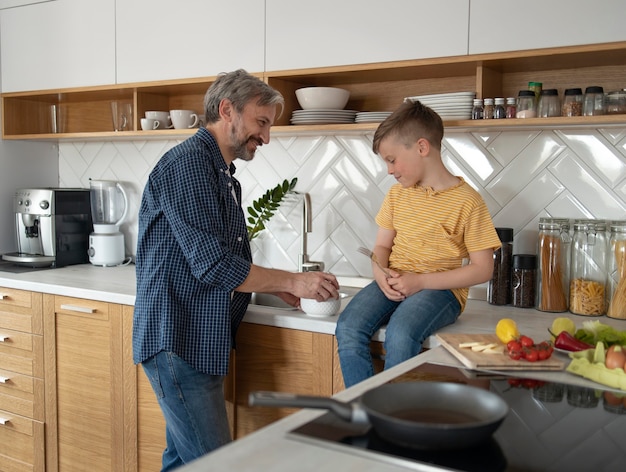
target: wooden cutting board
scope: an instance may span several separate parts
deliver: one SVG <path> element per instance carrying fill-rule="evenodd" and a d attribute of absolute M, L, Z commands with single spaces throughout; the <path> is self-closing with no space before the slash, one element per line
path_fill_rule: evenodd
<path fill-rule="evenodd" d="M 522 359 L 518 360 L 514 360 L 509 357 L 505 347 L 503 354 L 489 354 L 472 351 L 470 348 L 459 348 L 459 344 L 467 342 L 480 342 L 489 343 L 493 342 L 501 344 L 495 334 L 463 334 L 441 333 L 435 335 L 444 347 L 464 365 L 471 369 L 504 370 L 563 370 L 565 366 L 565 362 L 553 354 L 550 358 L 542 361 L 530 362 Z"/>

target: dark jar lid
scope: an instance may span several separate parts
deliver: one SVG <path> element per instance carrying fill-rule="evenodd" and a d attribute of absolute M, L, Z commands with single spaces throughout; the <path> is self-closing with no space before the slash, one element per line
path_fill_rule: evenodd
<path fill-rule="evenodd" d="M 500 228 L 496 227 L 498 228 L 495 228 L 499 238 L 501 242 L 505 243 L 506 242 L 512 242 L 514 238 L 514 232 L 513 228 L 504 228 L 500 227 Z"/>
<path fill-rule="evenodd" d="M 593 93 L 604 93 L 603 88 L 604 87 L 598 86 L 588 86 L 590 87 L 586 87 L 585 92 L 586 94 Z"/>
<path fill-rule="evenodd" d="M 520 90 L 518 93 L 518 97 L 534 97 L 536 96 L 534 91 L 528 90 Z"/>
<path fill-rule="evenodd" d="M 542 96 L 558 96 L 558 93 L 557 89 L 543 89 L 541 93 Z"/>
<path fill-rule="evenodd" d="M 564 91 L 564 95 L 568 96 L 573 95 L 582 95 L 582 89 L 580 88 L 569 88 Z"/>
<path fill-rule="evenodd" d="M 537 265 L 537 256 L 533 254 L 514 254 L 513 257 L 513 264 L 512 262 L 513 269 L 528 270 L 535 270 Z"/>

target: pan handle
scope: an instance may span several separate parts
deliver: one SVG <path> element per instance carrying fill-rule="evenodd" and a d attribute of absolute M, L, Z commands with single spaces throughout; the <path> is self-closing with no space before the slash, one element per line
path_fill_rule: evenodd
<path fill-rule="evenodd" d="M 277 392 L 260 391 L 256 392 L 251 392 L 249 396 L 249 406 L 289 407 L 323 409 L 329 410 L 342 419 L 349 422 L 353 420 L 353 408 L 351 404 L 342 402 L 331 398 L 314 396 L 298 395 L 289 393 Z"/>

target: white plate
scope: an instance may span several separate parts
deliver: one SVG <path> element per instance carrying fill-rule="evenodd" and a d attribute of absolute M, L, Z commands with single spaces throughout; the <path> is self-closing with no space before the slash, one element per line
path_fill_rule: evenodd
<path fill-rule="evenodd" d="M 476 93 L 474 92 L 450 92 L 452 93 L 430 94 L 415 96 L 406 97 L 405 99 L 417 100 L 421 101 L 425 99 L 437 99 L 448 98 L 471 97 L 475 97 Z"/>
<path fill-rule="evenodd" d="M 349 115 L 353 115 L 357 113 L 357 111 L 351 110 L 294 110 L 293 113 L 294 116 L 310 116 L 325 115 L 342 116 Z"/>
<path fill-rule="evenodd" d="M 302 124 L 300 125 L 309 124 L 349 124 L 354 123 L 354 120 L 320 119 L 311 119 L 309 120 L 291 120 L 291 123 L 295 125 Z"/>

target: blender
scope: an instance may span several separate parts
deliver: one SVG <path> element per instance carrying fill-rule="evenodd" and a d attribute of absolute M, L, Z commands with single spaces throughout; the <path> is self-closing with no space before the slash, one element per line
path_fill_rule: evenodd
<path fill-rule="evenodd" d="M 125 249 L 124 236 L 120 231 L 119 227 L 127 215 L 128 207 L 128 201 L 126 193 L 119 182 L 111 181 L 102 181 L 91 180 L 90 185 L 90 193 L 93 227 L 94 231 L 90 234 L 88 254 L 90 263 L 97 266 L 114 266 L 122 264 L 125 258 Z"/>

